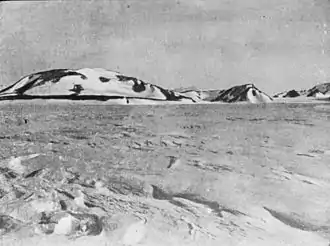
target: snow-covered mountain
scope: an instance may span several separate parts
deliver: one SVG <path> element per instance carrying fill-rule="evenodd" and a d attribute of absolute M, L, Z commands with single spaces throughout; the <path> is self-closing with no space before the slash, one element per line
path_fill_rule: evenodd
<path fill-rule="evenodd" d="M 1 90 L 0 91 L 0 98 L 4 99 L 17 98 L 28 98 L 77 99 L 77 100 L 91 97 L 91 99 L 107 100 L 114 99 L 125 99 L 128 104 L 131 99 L 135 102 L 140 99 L 142 100 L 165 101 L 188 102 L 197 102 L 192 97 L 172 91 L 150 83 L 147 83 L 137 78 L 121 74 L 117 72 L 99 68 L 84 68 L 79 70 L 69 69 L 56 69 L 38 72 L 29 75 L 22 78 L 15 83 Z"/>

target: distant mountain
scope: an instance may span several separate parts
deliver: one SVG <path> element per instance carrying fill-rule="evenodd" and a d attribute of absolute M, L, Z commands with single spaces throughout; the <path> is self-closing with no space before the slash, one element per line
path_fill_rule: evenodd
<path fill-rule="evenodd" d="M 22 78 L 15 83 L 1 90 L 0 91 L 0 100 L 13 99 L 32 99 L 36 98 L 45 99 L 70 99 L 75 100 L 92 99 L 99 100 L 122 99 L 127 103 L 132 99 L 138 99 L 160 101 L 196 102 L 193 98 L 184 95 L 143 81 L 134 77 L 126 76 L 120 73 L 100 68 L 84 68 L 79 70 L 65 69 L 56 69 L 38 72 L 29 75 Z"/>
<path fill-rule="evenodd" d="M 274 99 L 268 95 L 257 88 L 252 84 L 243 84 L 245 85 L 240 85 L 232 87 L 228 89 L 216 90 L 182 90 L 180 93 L 186 96 L 198 99 L 205 101 L 214 102 L 224 102 L 229 103 L 242 102 L 259 103 L 263 103 L 270 102 Z"/>
<path fill-rule="evenodd" d="M 271 97 L 263 92 L 257 88 L 252 84 L 246 84 L 242 85 L 238 85 L 226 90 L 219 91 L 217 96 L 210 101 L 214 102 L 218 101 L 232 103 L 236 102 L 240 102 L 261 103 L 265 103 L 273 101 L 272 97 Z"/>
<path fill-rule="evenodd" d="M 275 98 L 293 98 L 298 97 L 302 95 L 303 95 L 303 91 L 298 91 L 293 89 L 291 90 L 279 93 L 273 96 Z"/>
<path fill-rule="evenodd" d="M 314 97 L 321 94 L 325 95 L 329 94 L 330 97 L 330 83 L 322 83 L 324 84 L 319 84 L 313 87 L 307 91 L 307 95 L 305 96 L 310 97 Z"/>
<path fill-rule="evenodd" d="M 277 98 L 286 98 L 305 97 L 313 97 L 317 99 L 330 99 L 330 83 L 321 83 L 323 84 L 319 84 L 307 90 L 296 90 L 294 89 L 287 91 L 282 92 L 277 94 L 272 97 Z"/>

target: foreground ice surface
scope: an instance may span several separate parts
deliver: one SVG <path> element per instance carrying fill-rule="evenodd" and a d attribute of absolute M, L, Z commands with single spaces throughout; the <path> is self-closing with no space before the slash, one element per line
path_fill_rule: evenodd
<path fill-rule="evenodd" d="M 0 232 L 2 245 L 228 245 L 328 245 L 330 237 L 329 230 L 329 173 L 330 148 L 328 116 L 330 111 L 329 104 L 203 105 L 138 106 L 100 105 L 30 104 L 8 103 L 1 106 L 1 123 L 0 204 Z"/>

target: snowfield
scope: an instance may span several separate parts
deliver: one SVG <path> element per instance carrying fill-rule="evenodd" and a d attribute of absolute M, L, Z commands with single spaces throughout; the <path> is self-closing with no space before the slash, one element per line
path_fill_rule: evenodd
<path fill-rule="evenodd" d="M 330 110 L 328 104 L 200 104 L 166 106 L 160 105 L 134 106 L 106 105 L 42 104 L 10 102 L 1 105 L 1 120 L 0 209 L 0 232 L 3 245 L 200 245 L 321 245 L 327 245 L 330 239 L 328 222 L 329 172 L 330 151 L 328 115 Z"/>

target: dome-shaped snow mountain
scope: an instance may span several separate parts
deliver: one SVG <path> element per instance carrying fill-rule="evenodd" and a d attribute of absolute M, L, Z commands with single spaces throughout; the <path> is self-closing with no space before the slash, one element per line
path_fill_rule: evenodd
<path fill-rule="evenodd" d="M 65 69 L 56 69 L 34 73 L 22 78 L 15 83 L 1 90 L 0 91 L 0 99 L 60 99 L 83 100 L 91 99 L 100 100 L 121 100 L 120 102 L 125 104 L 130 103 L 143 102 L 148 101 L 148 103 L 153 102 L 161 102 L 166 101 L 190 103 L 196 102 L 196 100 L 190 97 L 184 95 L 143 81 L 134 77 L 126 76 L 116 72 L 98 68 L 84 68 L 79 70 Z"/>
<path fill-rule="evenodd" d="M 235 86 L 229 89 L 220 91 L 217 97 L 214 98 L 210 101 L 214 102 L 218 101 L 230 103 L 239 102 L 261 103 L 267 103 L 273 101 L 272 97 L 269 96 L 257 88 L 252 84 L 243 84 L 245 85 L 241 85 Z"/>

